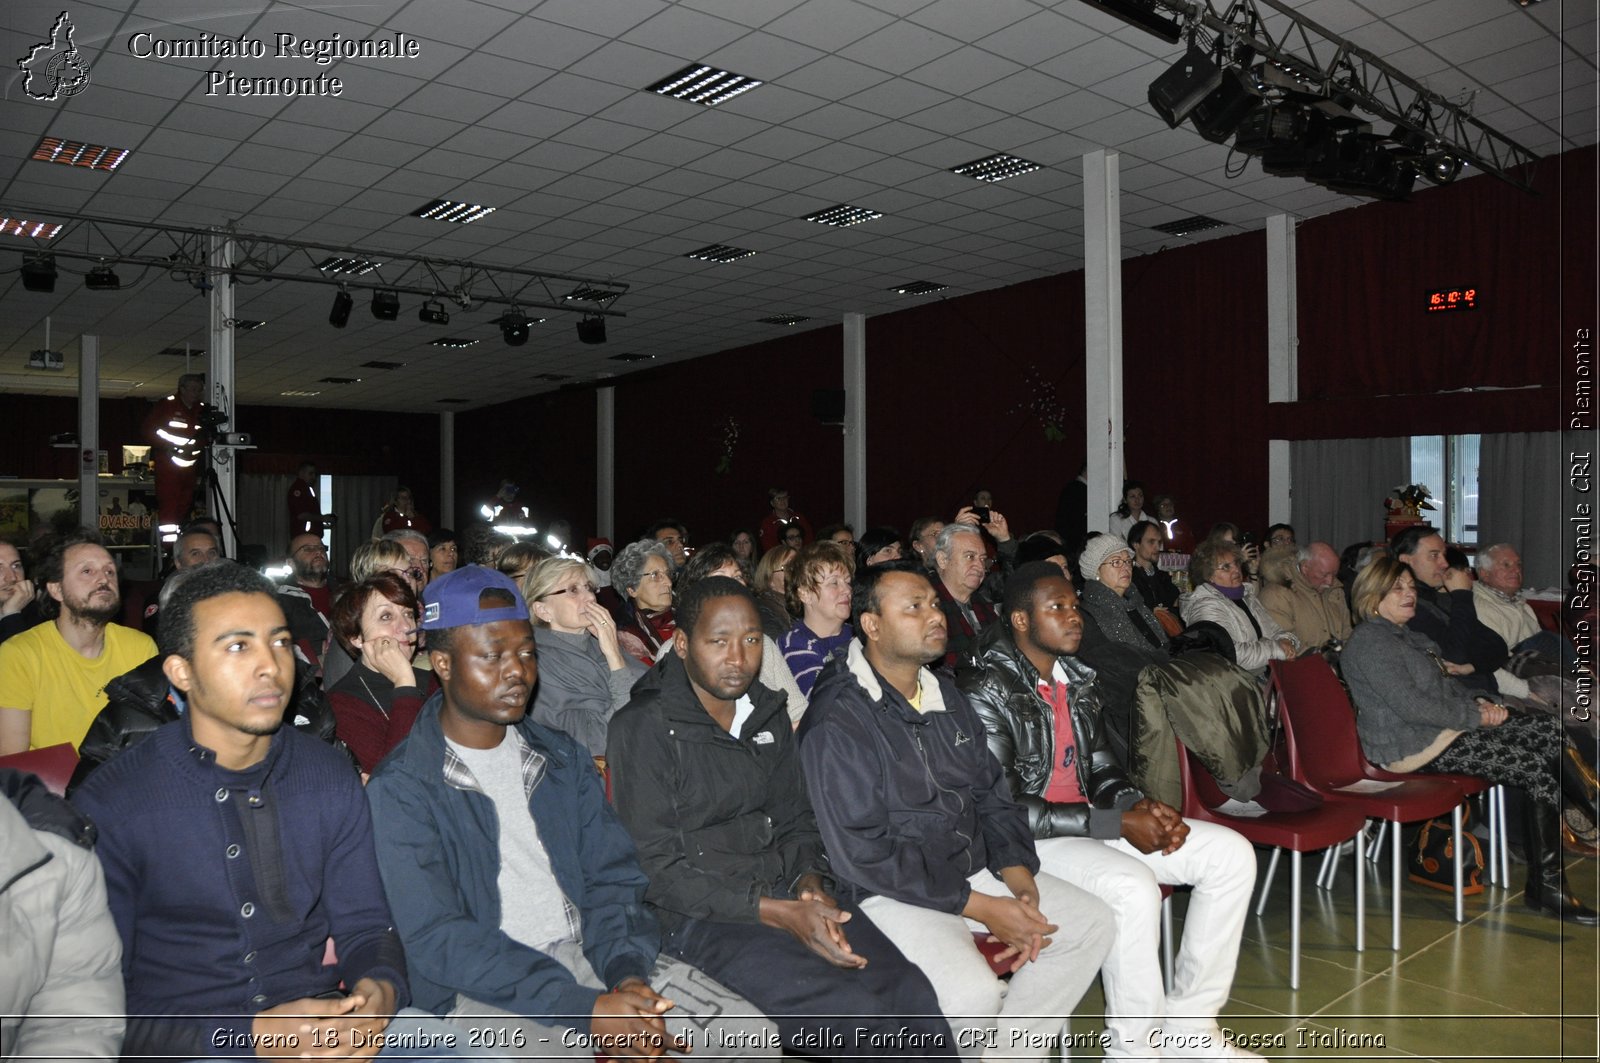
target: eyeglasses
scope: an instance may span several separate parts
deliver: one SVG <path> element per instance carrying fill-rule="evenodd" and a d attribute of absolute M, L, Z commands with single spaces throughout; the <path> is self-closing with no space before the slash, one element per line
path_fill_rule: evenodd
<path fill-rule="evenodd" d="M 320 543 L 306 544 L 296 549 L 293 554 L 298 555 L 307 552 L 319 553 L 326 554 L 327 550 L 325 545 Z"/>
<path fill-rule="evenodd" d="M 671 577 L 665 572 L 659 571 L 643 572 L 639 578 L 641 582 L 646 581 L 667 581 Z"/>
<path fill-rule="evenodd" d="M 543 597 L 551 597 L 571 593 L 576 594 L 580 593 L 594 596 L 597 590 L 594 584 L 589 582 L 581 582 L 570 586 L 550 591 Z"/>
<path fill-rule="evenodd" d="M 1131 562 L 1129 558 L 1123 555 L 1119 555 L 1103 562 L 1101 567 L 1110 567 L 1118 569 L 1131 569 Z"/>
<path fill-rule="evenodd" d="M 1215 567 L 1215 571 L 1237 571 L 1239 567 L 1237 563 L 1233 561 L 1225 561 L 1218 563 Z"/>
<path fill-rule="evenodd" d="M 406 577 L 415 582 L 420 582 L 426 575 L 425 571 L 416 567 L 409 568 L 398 568 L 387 570 L 391 574 L 402 577 Z"/>
<path fill-rule="evenodd" d="M 682 544 L 686 543 L 686 538 L 675 535 L 667 535 L 663 536 L 658 536 L 657 541 L 665 545 Z"/>

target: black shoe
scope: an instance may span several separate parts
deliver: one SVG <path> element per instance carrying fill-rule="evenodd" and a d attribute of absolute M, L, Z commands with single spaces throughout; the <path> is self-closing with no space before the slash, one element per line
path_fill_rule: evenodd
<path fill-rule="evenodd" d="M 1564 849 L 1561 836 L 1559 809 L 1530 799 L 1525 802 L 1525 842 L 1530 855 L 1529 872 L 1524 897 L 1525 904 L 1531 909 L 1551 915 L 1564 921 L 1584 926 L 1600 926 L 1600 915 L 1571 893 L 1564 871 Z"/>

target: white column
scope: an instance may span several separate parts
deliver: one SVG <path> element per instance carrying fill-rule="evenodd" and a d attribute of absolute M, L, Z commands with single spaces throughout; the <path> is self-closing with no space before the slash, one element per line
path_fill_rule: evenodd
<path fill-rule="evenodd" d="M 843 433 L 843 511 L 845 521 L 853 526 L 858 537 L 866 530 L 866 452 L 865 315 L 858 313 L 846 313 L 843 317 L 843 380 L 845 395 L 845 407 Z"/>
<path fill-rule="evenodd" d="M 455 458 L 454 411 L 442 411 L 440 415 L 439 432 L 440 449 L 439 454 L 440 466 L 438 526 L 455 528 Z"/>
<path fill-rule="evenodd" d="M 78 487 L 80 498 L 80 525 L 99 531 L 98 432 L 98 336 L 82 335 L 80 341 L 78 444 L 79 448 Z"/>
<path fill-rule="evenodd" d="M 1120 504 L 1125 468 L 1123 424 L 1123 399 L 1119 153 L 1100 149 L 1083 156 L 1085 241 L 1085 426 L 1087 469 L 1088 528 L 1104 530 L 1108 514 Z"/>
<path fill-rule="evenodd" d="M 1266 229 L 1268 269 L 1267 277 L 1268 323 L 1268 402 L 1293 402 L 1298 398 L 1297 353 L 1296 234 L 1294 217 L 1278 213 L 1267 218 Z M 1269 521 L 1274 523 L 1291 521 L 1292 497 L 1290 442 L 1285 440 L 1268 440 L 1268 485 Z"/>
<path fill-rule="evenodd" d="M 220 231 L 209 237 L 209 279 L 212 285 L 209 295 L 210 325 L 206 401 L 216 409 L 226 411 L 231 417 L 225 431 L 241 432 L 235 387 L 235 329 L 230 323 L 234 317 L 235 304 L 233 282 L 227 271 L 231 268 L 234 251 L 233 240 Z M 226 556 L 237 558 L 239 545 L 236 539 L 237 449 L 215 444 L 211 449 L 214 489 L 203 482 L 196 484 L 199 499 L 221 524 Z"/>
<path fill-rule="evenodd" d="M 615 527 L 615 387 L 602 387 L 596 390 L 596 521 L 595 536 L 616 542 Z"/>

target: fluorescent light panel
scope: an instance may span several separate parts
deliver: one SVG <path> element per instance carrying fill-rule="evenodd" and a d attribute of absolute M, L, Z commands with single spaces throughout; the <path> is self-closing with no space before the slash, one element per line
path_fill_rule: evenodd
<path fill-rule="evenodd" d="M 776 315 L 758 319 L 759 323 L 775 325 L 790 326 L 797 324 L 810 319 L 809 317 L 800 315 Z"/>
<path fill-rule="evenodd" d="M 62 223 L 53 223 L 6 217 L 0 217 L 0 233 L 8 234 L 26 238 L 49 240 L 58 235 L 63 227 Z"/>
<path fill-rule="evenodd" d="M 395 370 L 404 366 L 407 363 L 401 362 L 374 360 L 361 363 L 361 367 L 382 370 Z"/>
<path fill-rule="evenodd" d="M 167 356 L 186 357 L 205 357 L 207 352 L 203 349 L 188 349 L 174 346 L 170 346 L 157 352 L 160 355 Z"/>
<path fill-rule="evenodd" d="M 762 84 L 762 81 L 704 64 L 692 64 L 647 87 L 646 91 L 706 106 L 714 106 L 733 98 Z"/>
<path fill-rule="evenodd" d="M 865 208 L 841 204 L 807 216 L 804 220 L 837 227 L 846 227 L 881 218 L 883 213 Z"/>
<path fill-rule="evenodd" d="M 1040 169 L 1041 165 L 1021 158 L 1001 153 L 951 168 L 950 172 L 988 182 L 997 182 Z"/>
<path fill-rule="evenodd" d="M 655 356 L 651 355 L 632 353 L 611 356 L 610 360 L 614 360 L 631 363 L 650 360 L 654 360 Z"/>
<path fill-rule="evenodd" d="M 321 391 L 298 390 L 281 391 L 279 396 L 286 397 L 314 397 L 321 394 Z"/>
<path fill-rule="evenodd" d="M 478 339 L 470 339 L 449 337 L 445 337 L 431 341 L 431 345 L 448 348 L 457 349 L 469 347 L 480 342 Z"/>
<path fill-rule="evenodd" d="M 1226 223 L 1220 220 L 1206 216 L 1191 216 L 1151 227 L 1156 230 L 1172 235 L 1181 236 L 1216 228 L 1223 227 Z"/>
<path fill-rule="evenodd" d="M 131 153 L 130 149 L 94 145 L 48 136 L 44 136 L 31 155 L 31 160 L 56 163 L 109 172 L 115 170 Z"/>
<path fill-rule="evenodd" d="M 331 376 L 329 377 L 320 378 L 319 382 L 331 384 L 345 385 L 350 384 L 359 383 L 362 378 L 355 378 Z"/>
<path fill-rule="evenodd" d="M 714 244 L 686 253 L 685 257 L 711 262 L 726 263 L 754 255 L 756 251 L 720 244 Z"/>
<path fill-rule="evenodd" d="M 362 275 L 374 270 L 382 264 L 361 258 L 330 256 L 317 264 L 316 268 L 323 272 L 336 274 L 343 273 Z"/>
<path fill-rule="evenodd" d="M 563 297 L 564 301 L 583 301 L 599 303 L 615 298 L 621 294 L 620 292 L 603 289 L 588 285 L 581 285 Z"/>
<path fill-rule="evenodd" d="M 431 220 L 467 224 L 480 219 L 493 212 L 498 208 L 441 199 L 436 199 L 411 212 L 411 216 Z"/>
<path fill-rule="evenodd" d="M 923 295 L 945 290 L 948 286 L 944 284 L 922 281 L 910 283 L 891 289 L 899 294 L 910 295 Z"/>

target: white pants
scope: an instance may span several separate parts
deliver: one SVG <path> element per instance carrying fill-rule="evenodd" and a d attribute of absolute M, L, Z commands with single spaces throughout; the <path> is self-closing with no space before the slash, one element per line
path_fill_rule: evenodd
<path fill-rule="evenodd" d="M 860 902 L 860 908 L 909 960 L 923 970 L 934 987 L 941 1008 L 956 1035 L 963 1059 L 1044 1060 L 1107 954 L 1113 937 L 1111 911 L 1100 901 L 1079 888 L 1042 871 L 1036 877 L 1041 914 L 1059 927 L 1050 945 L 1006 981 L 997 978 L 976 946 L 973 931 L 987 932 L 982 923 L 875 895 Z M 1003 883 L 985 869 L 968 879 L 972 890 L 1000 898 L 1012 896 Z"/>
<path fill-rule="evenodd" d="M 1107 1058 L 1157 1058 L 1158 1029 L 1212 1030 L 1231 989 L 1243 927 L 1256 873 L 1255 850 L 1241 835 L 1223 826 L 1186 820 L 1190 830 L 1184 845 L 1171 855 L 1144 854 L 1124 840 L 1107 841 L 1085 838 L 1054 838 L 1035 841 L 1043 871 L 1081 887 L 1110 906 L 1115 917 L 1115 939 L 1101 971 L 1106 1002 Z M 1193 886 L 1175 964 L 1172 996 L 1166 996 L 1158 958 L 1160 894 L 1158 884 Z"/>

